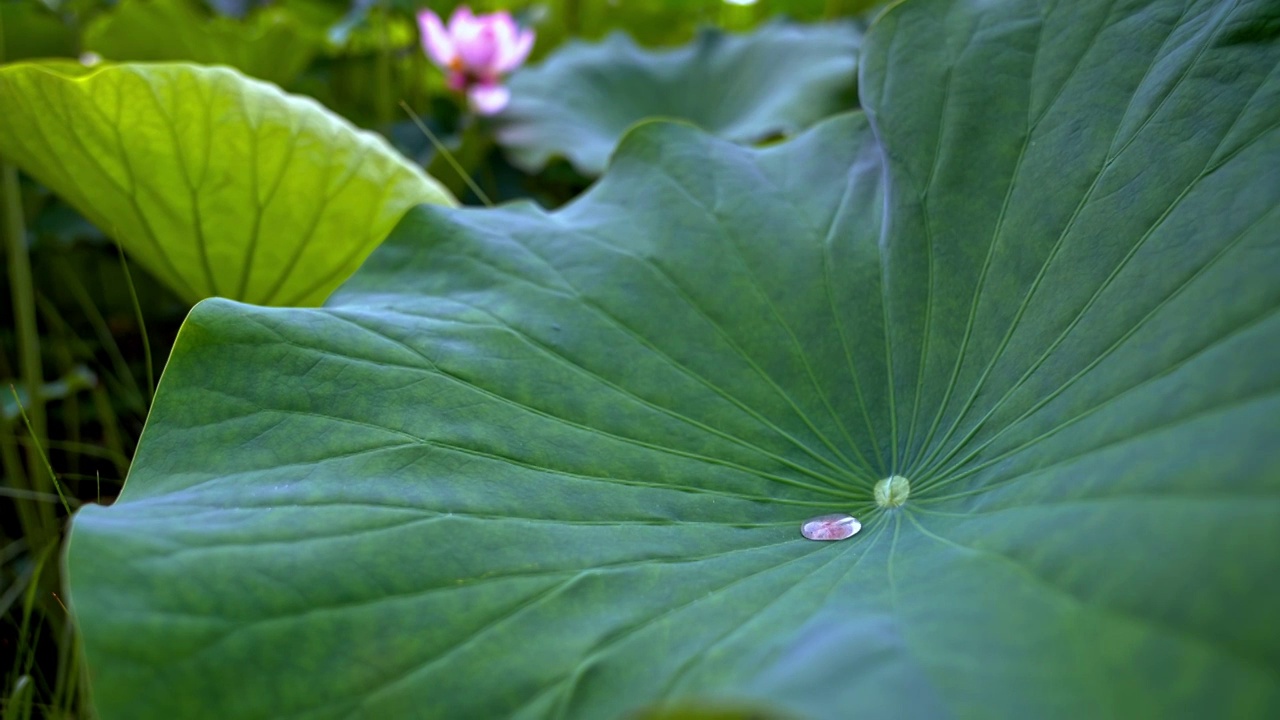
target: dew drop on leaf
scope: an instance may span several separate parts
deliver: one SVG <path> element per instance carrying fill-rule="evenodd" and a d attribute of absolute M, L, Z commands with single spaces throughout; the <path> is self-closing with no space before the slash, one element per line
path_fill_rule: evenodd
<path fill-rule="evenodd" d="M 839 513 L 816 516 L 805 521 L 801 527 L 801 533 L 806 539 L 821 541 L 831 541 L 847 539 L 860 531 L 862 526 L 860 522 L 851 515 Z"/>

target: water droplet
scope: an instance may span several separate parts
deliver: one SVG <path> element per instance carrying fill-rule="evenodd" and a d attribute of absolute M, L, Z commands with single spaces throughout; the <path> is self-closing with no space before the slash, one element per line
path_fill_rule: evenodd
<path fill-rule="evenodd" d="M 806 539 L 821 541 L 831 541 L 847 539 L 860 531 L 862 526 L 858 520 L 850 515 L 842 513 L 833 513 L 814 517 L 807 520 L 802 524 L 801 533 Z"/>

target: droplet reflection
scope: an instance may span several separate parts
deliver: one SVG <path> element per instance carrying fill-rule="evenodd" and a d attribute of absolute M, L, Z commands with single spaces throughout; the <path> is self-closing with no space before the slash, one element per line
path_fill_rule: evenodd
<path fill-rule="evenodd" d="M 833 513 L 814 517 L 807 520 L 802 524 L 801 533 L 807 539 L 819 541 L 833 541 L 846 539 L 853 536 L 861 530 L 862 525 L 857 519 L 850 515 L 842 513 Z"/>

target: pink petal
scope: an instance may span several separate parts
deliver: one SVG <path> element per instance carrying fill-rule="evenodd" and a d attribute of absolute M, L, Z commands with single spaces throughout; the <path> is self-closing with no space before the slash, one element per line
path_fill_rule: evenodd
<path fill-rule="evenodd" d="M 523 30 L 510 42 L 499 48 L 500 54 L 495 64 L 499 73 L 507 73 L 519 67 L 529 55 L 535 40 L 535 33 L 531 30 Z"/>
<path fill-rule="evenodd" d="M 483 17 L 476 22 L 469 24 L 461 24 L 453 36 L 455 47 L 465 67 L 475 75 L 483 77 L 496 77 L 496 61 L 498 54 L 498 46 L 495 27 Z"/>
<path fill-rule="evenodd" d="M 447 67 L 454 62 L 457 55 L 454 45 L 438 16 L 430 10 L 424 10 L 418 14 L 418 20 L 421 33 L 421 40 L 425 51 L 438 66 Z"/>
<path fill-rule="evenodd" d="M 510 92 L 506 87 L 498 84 L 476 84 L 468 90 L 468 99 L 472 108 L 480 115 L 493 115 L 505 108 L 510 98 Z"/>
<path fill-rule="evenodd" d="M 499 11 L 486 16 L 488 22 L 495 32 L 495 36 L 500 43 L 509 43 L 514 39 L 518 31 L 518 27 L 509 13 L 505 11 Z"/>
<path fill-rule="evenodd" d="M 459 32 L 474 25 L 476 19 L 469 7 L 465 6 L 458 6 L 451 16 L 449 21 L 448 28 L 449 34 L 456 37 Z"/>

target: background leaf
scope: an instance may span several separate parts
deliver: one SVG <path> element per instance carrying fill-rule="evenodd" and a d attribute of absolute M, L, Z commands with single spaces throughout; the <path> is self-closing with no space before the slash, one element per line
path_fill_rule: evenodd
<path fill-rule="evenodd" d="M 190 302 L 217 295 L 263 304 L 314 305 L 322 301 L 383 239 L 408 207 L 420 203 L 452 203 L 446 191 L 376 136 L 362 132 L 310 100 L 291 95 L 229 69 L 170 64 L 109 66 L 91 72 L 59 65 L 21 64 L 0 68 L 0 103 L 7 111 L 0 127 L 0 154 L 51 188 L 121 243 L 143 265 Z"/>
<path fill-rule="evenodd" d="M 31 58 L 50 57 L 76 54 L 78 45 L 74 32 L 52 11 L 41 2 L 0 2 L 0 62 Z"/>
<path fill-rule="evenodd" d="M 212 17 L 202 11 L 195 0 L 125 0 L 110 12 L 99 16 L 84 30 L 84 48 L 112 61 L 184 61 L 210 65 L 219 64 L 232 66 L 253 77 L 286 86 L 304 70 L 323 46 L 323 30 L 309 28 L 295 19 L 284 6 L 254 13 L 251 22 L 238 22 L 232 18 Z"/>
<path fill-rule="evenodd" d="M 642 120 L 655 117 L 686 119 L 713 133 L 739 142 L 754 142 L 774 136 L 792 134 L 822 118 L 853 107 L 859 32 L 851 21 L 809 26 L 778 22 L 741 36 L 705 29 L 689 46 L 661 51 L 641 49 L 624 33 L 615 33 L 599 44 L 571 42 L 539 65 L 516 74 L 511 81 L 512 103 L 498 120 L 498 138 L 514 164 L 530 172 L 540 170 L 551 158 L 564 156 L 582 173 L 599 175 L 626 129 Z"/>
<path fill-rule="evenodd" d="M 103 717 L 619 717 L 631 712 L 743 706 L 813 718 L 854 712 L 871 717 L 1269 717 L 1280 711 L 1280 626 L 1276 622 L 1280 457 L 1273 434 L 1280 403 L 1280 250 L 1280 80 L 1274 3 L 1061 3 L 907 0 L 883 15 L 866 37 L 861 94 L 867 113 L 837 118 L 775 149 L 749 150 L 678 125 L 648 124 L 630 133 L 601 184 L 563 211 L 416 209 L 323 310 L 266 309 L 213 300 L 195 308 L 174 351 L 128 484 L 117 505 L 78 513 L 67 566 Z M 804 517 L 843 509 L 861 517 L 863 532 L 842 543 L 808 543 L 797 532 Z M 895 511 L 874 506 L 873 483 L 893 472 L 911 478 L 911 496 Z"/>

